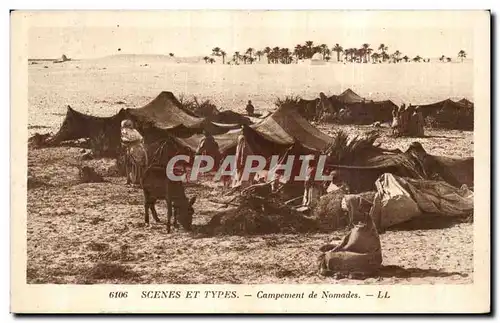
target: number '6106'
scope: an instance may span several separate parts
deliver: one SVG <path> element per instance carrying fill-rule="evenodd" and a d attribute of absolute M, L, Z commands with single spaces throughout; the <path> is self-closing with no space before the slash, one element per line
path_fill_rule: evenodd
<path fill-rule="evenodd" d="M 117 291 L 113 292 L 110 292 L 109 294 L 109 298 L 127 298 L 128 296 L 128 292 L 124 291 Z"/>

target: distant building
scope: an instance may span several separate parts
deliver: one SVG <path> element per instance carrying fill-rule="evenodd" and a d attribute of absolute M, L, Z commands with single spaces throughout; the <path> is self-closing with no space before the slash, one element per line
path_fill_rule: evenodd
<path fill-rule="evenodd" d="M 318 53 L 315 53 L 312 57 L 310 61 L 310 64 L 313 65 L 323 65 L 325 64 L 325 60 L 324 62 L 322 54 Z"/>

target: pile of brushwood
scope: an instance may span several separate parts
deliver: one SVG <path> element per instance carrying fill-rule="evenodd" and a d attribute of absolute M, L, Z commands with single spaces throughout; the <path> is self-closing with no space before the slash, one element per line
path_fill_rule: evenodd
<path fill-rule="evenodd" d="M 301 233 L 317 231 L 317 221 L 302 214 L 284 202 L 281 192 L 273 192 L 269 183 L 260 183 L 251 186 L 245 189 L 232 200 L 231 204 L 236 206 L 217 214 L 209 221 L 205 228 L 206 234 L 217 235 L 252 235 L 278 233 Z"/>

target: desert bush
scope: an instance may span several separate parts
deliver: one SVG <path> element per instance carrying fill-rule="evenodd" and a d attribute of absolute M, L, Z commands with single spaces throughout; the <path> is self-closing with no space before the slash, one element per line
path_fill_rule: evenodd
<path fill-rule="evenodd" d="M 109 244 L 105 243 L 95 242 L 93 241 L 88 244 L 88 248 L 92 251 L 104 251 L 108 249 L 109 249 Z"/>
<path fill-rule="evenodd" d="M 134 278 L 139 275 L 127 267 L 118 263 L 99 262 L 85 271 L 84 276 L 88 279 L 127 279 Z"/>
<path fill-rule="evenodd" d="M 206 100 L 201 101 L 195 96 L 188 98 L 182 94 L 179 97 L 179 101 L 183 108 L 195 116 L 202 117 L 206 117 L 218 114 L 219 111 L 215 104 L 209 99 L 204 99 Z"/>
<path fill-rule="evenodd" d="M 325 152 L 329 157 L 331 162 L 341 164 L 351 164 L 354 160 L 358 160 L 363 157 L 364 154 L 368 155 L 375 150 L 379 149 L 379 145 L 374 142 L 380 138 L 380 133 L 375 130 L 369 132 L 362 136 L 356 136 L 351 139 L 350 140 L 347 132 L 340 130 L 335 133 L 332 141 Z"/>
<path fill-rule="evenodd" d="M 38 188 L 43 187 L 51 187 L 52 185 L 45 180 L 43 180 L 43 179 L 30 176 L 28 176 L 27 183 L 27 189 L 29 190 Z"/>
<path fill-rule="evenodd" d="M 283 98 L 276 98 L 274 104 L 279 108 L 283 107 L 288 108 L 292 108 L 296 106 L 301 98 L 298 96 L 290 95 L 288 95 Z"/>

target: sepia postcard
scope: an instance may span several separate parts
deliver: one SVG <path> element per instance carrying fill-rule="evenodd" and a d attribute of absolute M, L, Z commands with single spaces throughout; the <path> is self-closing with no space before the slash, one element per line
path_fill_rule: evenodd
<path fill-rule="evenodd" d="M 233 11 L 229 10 L 167 11 L 11 11 L 11 313 L 490 313 L 490 11 Z"/>

